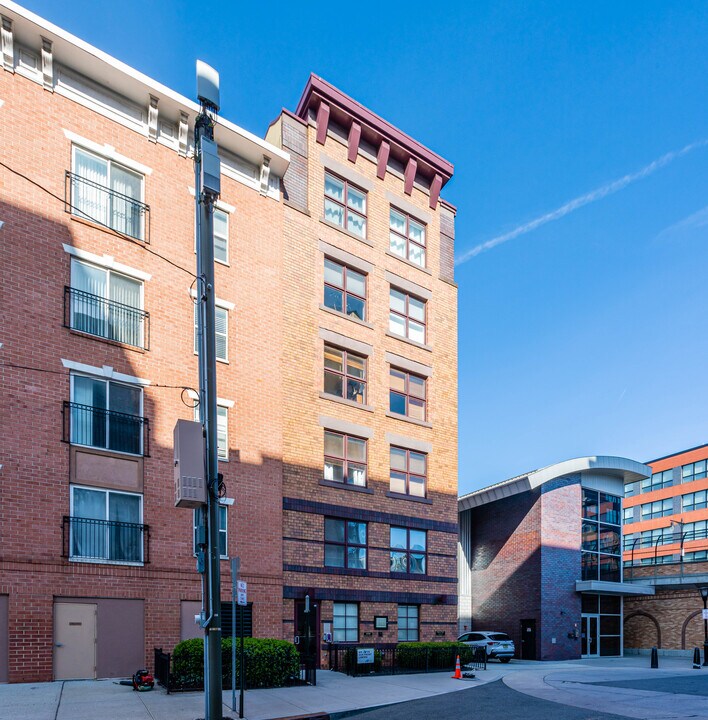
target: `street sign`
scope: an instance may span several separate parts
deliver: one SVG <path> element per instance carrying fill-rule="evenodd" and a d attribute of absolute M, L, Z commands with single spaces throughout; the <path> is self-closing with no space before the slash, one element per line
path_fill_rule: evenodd
<path fill-rule="evenodd" d="M 374 648 L 357 648 L 357 664 L 370 664 L 374 663 Z"/>
<path fill-rule="evenodd" d="M 237 604 L 241 606 L 247 606 L 247 585 L 246 581 L 239 580 L 237 583 Z"/>
<path fill-rule="evenodd" d="M 702 612 L 702 619 L 704 620 L 708 620 L 708 609 L 703 609 Z"/>

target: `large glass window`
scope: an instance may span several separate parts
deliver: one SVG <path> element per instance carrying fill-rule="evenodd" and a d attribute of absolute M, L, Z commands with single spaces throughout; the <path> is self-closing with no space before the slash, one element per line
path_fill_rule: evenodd
<path fill-rule="evenodd" d="M 333 395 L 361 404 L 366 404 L 366 358 L 344 350 L 325 344 L 324 349 L 324 392 Z"/>
<path fill-rule="evenodd" d="M 324 274 L 324 306 L 362 321 L 366 320 L 366 276 L 346 266 L 329 259 L 325 257 Z"/>
<path fill-rule="evenodd" d="M 145 207 L 142 202 L 143 184 L 143 176 L 113 162 L 78 147 L 74 147 L 72 186 L 72 213 L 78 216 L 110 228 L 136 239 L 144 240 L 144 213 Z"/>
<path fill-rule="evenodd" d="M 82 375 L 71 375 L 71 414 L 70 443 L 75 444 L 134 454 L 142 454 L 143 426 L 144 421 L 141 416 L 142 402 L 142 388 Z"/>
<path fill-rule="evenodd" d="M 391 526 L 390 531 L 390 568 L 391 572 L 418 574 L 427 574 L 427 535 L 426 531 Z"/>
<path fill-rule="evenodd" d="M 228 309 L 217 306 L 215 308 L 215 327 L 216 349 L 216 359 L 224 362 L 228 362 Z M 199 306 L 195 303 L 194 318 L 194 352 L 198 354 L 199 350 L 198 323 L 198 316 Z"/>
<path fill-rule="evenodd" d="M 640 485 L 639 481 L 633 481 L 635 482 L 626 483 L 624 487 L 625 489 L 625 498 L 631 497 L 636 495 L 640 493 Z"/>
<path fill-rule="evenodd" d="M 703 490 L 694 493 L 684 494 L 682 497 L 682 503 L 683 511 L 687 512 L 706 508 L 707 504 L 707 491 Z M 670 514 L 674 511 L 671 509 L 671 512 L 665 514 Z M 671 503 L 671 508 L 674 506 Z"/>
<path fill-rule="evenodd" d="M 328 481 L 365 487 L 367 483 L 367 453 L 366 440 L 330 431 L 324 431 L 324 479 Z"/>
<path fill-rule="evenodd" d="M 398 642 L 417 642 L 419 639 L 419 606 L 415 605 L 398 605 L 397 619 L 398 637 Z"/>
<path fill-rule="evenodd" d="M 333 605 L 333 638 L 334 642 L 358 642 L 358 603 L 349 603 L 335 602 Z"/>
<path fill-rule="evenodd" d="M 673 483 L 673 470 L 669 469 L 664 471 L 652 474 L 649 478 L 644 478 L 641 482 L 641 490 L 643 493 L 648 492 L 666 487 L 670 487 Z"/>
<path fill-rule="evenodd" d="M 390 248 L 391 252 L 421 267 L 426 267 L 426 232 L 425 225 L 414 219 L 410 215 L 390 207 Z"/>
<path fill-rule="evenodd" d="M 687 464 L 682 466 L 682 483 L 687 483 L 696 480 L 706 478 L 706 460 L 702 460 L 694 463 Z"/>
<path fill-rule="evenodd" d="M 330 518 L 325 518 L 325 566 L 355 569 L 367 569 L 367 523 Z"/>
<path fill-rule="evenodd" d="M 395 493 L 406 494 L 418 497 L 425 497 L 426 493 L 427 461 L 427 454 L 392 446 L 390 450 L 390 491 Z"/>
<path fill-rule="evenodd" d="M 582 488 L 582 579 L 621 582 L 621 498 L 610 494 L 586 488 Z"/>
<path fill-rule="evenodd" d="M 390 412 L 407 416 L 424 422 L 426 418 L 426 379 L 417 375 L 390 367 Z"/>
<path fill-rule="evenodd" d="M 71 508 L 70 558 L 77 559 L 123 563 L 140 563 L 143 559 L 142 495 L 72 486 Z"/>
<path fill-rule="evenodd" d="M 366 238 L 366 210 L 367 197 L 365 192 L 347 182 L 347 181 L 326 172 L 325 178 L 324 216 L 326 221 L 337 225 L 362 238 Z"/>
<path fill-rule="evenodd" d="M 422 344 L 426 343 L 426 302 L 422 300 L 392 287 L 390 293 L 389 332 Z"/>
<path fill-rule="evenodd" d="M 641 512 L 641 521 L 667 516 L 673 514 L 673 498 L 666 498 L 668 499 L 659 500 L 654 502 L 642 504 L 640 512 Z M 703 507 L 705 507 L 705 492 L 704 495 L 704 503 Z M 686 508 L 684 505 L 684 511 Z"/>

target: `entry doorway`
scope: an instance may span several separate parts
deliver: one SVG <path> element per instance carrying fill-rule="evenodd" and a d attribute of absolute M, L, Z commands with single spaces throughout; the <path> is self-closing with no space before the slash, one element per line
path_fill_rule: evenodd
<path fill-rule="evenodd" d="M 528 660 L 537 660 L 536 643 L 536 619 L 521 620 L 520 626 L 521 638 L 521 659 Z"/>
<path fill-rule="evenodd" d="M 581 618 L 581 656 L 590 658 L 593 657 L 599 657 L 599 627 L 600 615 L 583 614 Z"/>
<path fill-rule="evenodd" d="M 320 668 L 320 656 L 319 649 L 320 645 L 319 620 L 319 603 L 315 601 L 310 600 L 310 609 L 309 614 L 305 612 L 305 600 L 295 600 L 295 622 L 294 633 L 297 640 L 296 646 L 303 663 L 308 659 L 315 662 L 315 667 Z"/>
<path fill-rule="evenodd" d="M 96 679 L 96 653 L 97 605 L 81 603 L 54 603 L 54 680 Z"/>

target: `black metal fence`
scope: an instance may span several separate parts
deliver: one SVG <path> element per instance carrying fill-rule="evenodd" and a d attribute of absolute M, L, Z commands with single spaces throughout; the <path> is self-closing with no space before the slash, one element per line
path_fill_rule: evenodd
<path fill-rule="evenodd" d="M 486 669 L 487 656 L 485 647 L 466 646 L 465 648 L 445 646 L 435 647 L 419 647 L 402 645 L 396 646 L 358 646 L 329 644 L 329 666 L 331 670 L 345 673 L 352 676 L 379 674 L 399 674 L 422 673 L 454 670 L 458 654 L 463 666 L 467 668 Z"/>
<path fill-rule="evenodd" d="M 164 687 L 168 693 L 173 689 L 172 684 L 172 680 L 170 672 L 171 664 L 171 655 L 168 653 L 164 653 L 161 648 L 154 648 L 154 677 L 156 682 Z"/>
<path fill-rule="evenodd" d="M 63 405 L 63 441 L 75 444 L 144 456 L 149 456 L 149 424 L 147 418 L 109 410 L 102 408 L 65 401 Z"/>
<path fill-rule="evenodd" d="M 301 658 L 299 678 L 301 684 L 316 686 L 317 682 L 317 672 L 316 661 L 314 657 L 305 657 Z"/>
<path fill-rule="evenodd" d="M 121 563 L 149 563 L 149 526 L 137 523 L 101 520 L 89 518 L 63 516 L 63 556 L 75 560 L 88 560 Z"/>
<path fill-rule="evenodd" d="M 108 227 L 132 238 L 149 243 L 150 231 L 150 209 L 148 205 L 134 198 L 76 174 L 67 171 L 65 182 L 65 203 L 67 212 L 103 226 Z"/>
<path fill-rule="evenodd" d="M 64 326 L 85 333 L 148 350 L 150 336 L 149 313 L 143 310 L 74 288 L 64 286 Z"/>

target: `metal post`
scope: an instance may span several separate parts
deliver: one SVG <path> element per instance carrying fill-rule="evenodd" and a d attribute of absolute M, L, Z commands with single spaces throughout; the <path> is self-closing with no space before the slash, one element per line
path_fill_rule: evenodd
<path fill-rule="evenodd" d="M 231 673 L 232 677 L 232 696 L 231 709 L 236 710 L 235 700 L 236 688 L 236 605 L 238 577 L 238 573 L 240 566 L 240 558 L 232 558 L 231 563 L 232 587 L 232 653 L 231 657 L 232 663 Z"/>
<path fill-rule="evenodd" d="M 239 714 L 239 718 L 244 718 L 244 701 L 245 679 L 245 668 L 244 645 L 244 625 L 243 606 L 239 604 L 240 630 L 240 660 L 239 664 L 240 678 Z"/>
<path fill-rule="evenodd" d="M 210 68 L 198 63 L 198 91 L 201 110 L 195 122 L 195 193 L 197 228 L 197 280 L 195 288 L 197 296 L 200 402 L 200 420 L 204 426 L 206 454 L 205 463 L 207 483 L 207 506 L 201 513 L 206 529 L 207 558 L 204 567 L 202 608 L 207 618 L 203 617 L 205 665 L 205 720 L 222 720 L 221 602 L 220 585 L 220 559 L 218 522 L 219 492 L 216 423 L 216 400 L 215 299 L 213 237 L 213 208 L 219 193 L 218 176 L 208 185 L 202 182 L 203 171 L 208 168 L 212 172 L 215 149 L 213 142 L 213 116 L 218 110 L 218 75 Z M 216 78 L 216 85 L 205 90 L 204 79 L 205 67 L 210 73 L 209 80 Z"/>
<path fill-rule="evenodd" d="M 702 591 L 702 595 L 704 611 L 703 615 L 704 619 L 703 621 L 704 627 L 704 659 L 703 666 L 708 666 L 708 619 L 706 619 L 706 612 L 708 600 L 708 593 Z"/>

